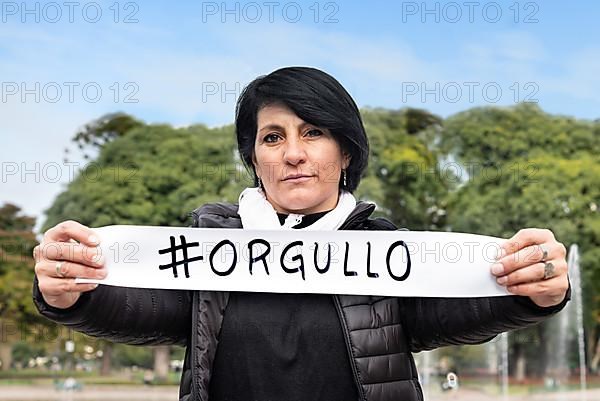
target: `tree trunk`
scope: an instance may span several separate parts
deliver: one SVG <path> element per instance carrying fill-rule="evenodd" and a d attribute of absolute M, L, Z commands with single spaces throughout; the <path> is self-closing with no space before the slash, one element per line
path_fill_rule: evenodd
<path fill-rule="evenodd" d="M 101 376 L 106 376 L 110 375 L 112 362 L 112 352 L 113 344 L 109 342 L 105 342 L 104 344 L 102 357 L 102 361 L 100 373 Z"/>
<path fill-rule="evenodd" d="M 2 318 L 0 314 L 0 358 L 1 364 L 0 371 L 6 371 L 10 369 L 12 362 L 12 346 L 19 338 L 18 324 L 14 320 Z"/>
<path fill-rule="evenodd" d="M 156 346 L 154 350 L 154 373 L 156 381 L 166 381 L 168 375 L 170 356 L 170 347 L 165 345 L 163 346 Z"/>
<path fill-rule="evenodd" d="M 595 373 L 598 371 L 598 367 L 600 363 L 600 335 L 596 341 L 595 339 L 595 347 L 594 351 L 593 356 L 591 359 L 590 366 L 590 370 Z"/>
<path fill-rule="evenodd" d="M 518 383 L 522 383 L 525 379 L 526 369 L 526 362 L 524 349 L 523 345 L 519 345 L 517 348 L 515 378 Z"/>
<path fill-rule="evenodd" d="M 12 362 L 12 342 L 8 342 L 2 341 L 0 344 L 0 359 L 2 363 L 0 369 L 0 370 L 5 371 L 9 370 Z"/>
<path fill-rule="evenodd" d="M 536 377 L 545 377 L 548 363 L 549 348 L 549 344 L 547 340 L 546 334 L 546 330 L 550 330 L 549 329 L 548 325 L 540 324 L 537 326 L 537 330 L 541 346 L 539 347 L 540 351 L 540 356 L 537 367 L 536 372 Z"/>

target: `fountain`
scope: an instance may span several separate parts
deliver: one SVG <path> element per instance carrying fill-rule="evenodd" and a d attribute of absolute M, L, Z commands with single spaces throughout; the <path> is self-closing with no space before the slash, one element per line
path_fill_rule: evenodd
<path fill-rule="evenodd" d="M 508 390 L 509 386 L 508 375 L 509 371 L 508 348 L 508 334 L 509 333 L 505 332 L 500 335 L 501 353 L 500 351 L 501 359 L 500 365 L 501 367 L 500 371 L 501 377 L 501 391 L 504 401 L 508 401 Z"/>
<path fill-rule="evenodd" d="M 548 341 L 549 349 L 556 351 L 549 355 L 545 371 L 545 385 L 547 390 L 560 393 L 561 400 L 567 399 L 568 383 L 571 374 L 570 363 L 577 354 L 579 373 L 579 388 L 581 401 L 586 399 L 586 367 L 584 341 L 581 284 L 581 275 L 579 261 L 579 253 L 577 243 L 569 247 L 568 258 L 569 275 L 572 291 L 571 300 L 564 309 L 551 319 Z M 574 347 L 577 343 L 577 353 Z"/>
<path fill-rule="evenodd" d="M 580 267 L 578 247 L 574 243 L 569 249 L 568 256 L 569 276 L 572 288 L 571 300 L 564 309 L 548 321 L 549 327 L 547 331 L 549 335 L 545 345 L 550 352 L 545 371 L 546 376 L 545 380 L 546 390 L 557 393 L 558 397 L 552 400 L 574 400 L 573 396 L 586 401 L 586 373 Z M 487 372 L 477 380 L 487 394 L 480 393 L 479 399 L 497 399 L 501 396 L 504 401 L 509 400 L 509 386 L 508 375 L 509 333 L 503 333 L 491 341 L 482 345 L 460 346 L 461 351 L 482 360 L 479 365 L 484 366 Z M 460 383 L 463 367 L 459 366 L 458 377 L 446 374 L 447 384 L 440 375 L 442 360 L 453 346 L 419 353 L 415 357 L 425 397 L 429 401 L 443 400 L 452 398 L 451 393 L 459 387 L 455 383 Z M 570 374 L 569 361 L 577 354 L 579 371 L 579 393 L 567 395 L 567 385 Z M 477 393 L 470 394 L 469 384 L 460 388 L 461 395 L 465 391 L 475 398 Z M 573 349 L 576 342 L 577 352 Z"/>
<path fill-rule="evenodd" d="M 586 375 L 587 371 L 585 355 L 584 330 L 583 323 L 583 308 L 582 299 L 581 272 L 579 262 L 579 253 L 577 244 L 572 244 L 569 249 L 568 259 L 569 273 L 572 282 L 571 284 L 574 291 L 572 299 L 575 303 L 576 322 L 577 326 L 578 352 L 580 376 L 580 382 L 581 400 L 586 400 L 586 386 L 587 380 Z"/>
<path fill-rule="evenodd" d="M 477 345 L 449 346 L 430 351 L 426 351 L 415 354 L 415 358 L 424 395 L 424 399 L 428 401 L 440 401 L 458 399 L 485 401 L 498 400 L 502 394 L 506 400 L 507 393 L 508 362 L 507 351 L 508 343 L 506 333 L 502 333 L 493 340 L 483 344 Z"/>

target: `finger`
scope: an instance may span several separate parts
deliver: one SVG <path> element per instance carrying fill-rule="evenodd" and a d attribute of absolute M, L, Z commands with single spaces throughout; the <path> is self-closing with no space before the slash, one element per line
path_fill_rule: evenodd
<path fill-rule="evenodd" d="M 99 244 L 99 237 L 92 229 L 73 220 L 68 220 L 62 222 L 51 228 L 44 234 L 44 242 L 66 242 L 72 239 L 90 246 L 95 246 Z"/>
<path fill-rule="evenodd" d="M 32 255 L 35 262 L 37 262 L 39 261 L 40 243 L 33 248 L 33 255 Z"/>
<path fill-rule="evenodd" d="M 497 283 L 501 285 L 509 286 L 528 283 L 538 281 L 544 279 L 544 270 L 545 263 L 537 263 L 523 268 L 521 268 L 509 274 L 501 276 L 496 279 Z"/>
<path fill-rule="evenodd" d="M 37 283 L 41 292 L 48 296 L 61 296 L 67 293 L 71 293 L 91 291 L 99 285 L 95 283 L 76 283 L 75 279 L 67 278 L 61 278 L 47 277 Z"/>
<path fill-rule="evenodd" d="M 520 229 L 513 237 L 506 240 L 500 244 L 500 248 L 504 249 L 507 255 L 514 253 L 527 246 L 542 243 L 551 242 L 555 240 L 554 235 L 551 230 L 547 229 L 533 228 Z"/>
<path fill-rule="evenodd" d="M 492 273 L 496 275 L 504 275 L 532 265 L 541 261 L 544 254 L 544 252 L 540 244 L 534 244 L 521 249 L 514 253 L 505 256 L 497 260 L 492 267 Z M 556 246 L 557 242 L 551 242 L 542 244 L 548 252 L 545 259 L 546 261 L 553 258 L 558 255 L 558 249 Z"/>
<path fill-rule="evenodd" d="M 76 278 L 74 277 L 97 279 L 104 279 L 107 274 L 106 268 L 95 268 L 80 264 L 64 261 L 58 262 L 54 261 L 39 262 L 39 266 L 36 266 L 36 274 L 39 276 L 43 275 L 56 278 Z"/>
<path fill-rule="evenodd" d="M 506 287 L 507 290 L 514 295 L 531 296 L 557 296 L 561 295 L 565 292 L 566 288 L 564 284 L 564 276 L 555 276 L 555 277 L 545 280 L 538 281 L 533 283 L 523 283 Z"/>
<path fill-rule="evenodd" d="M 33 249 L 32 254 L 34 261 L 39 262 L 41 257 L 46 257 L 46 256 L 41 254 L 42 251 L 41 251 L 43 244 L 44 243 L 39 243 L 41 244 L 37 244 Z M 70 238 L 69 243 L 79 244 L 80 243 L 73 239 L 71 239 Z"/>
<path fill-rule="evenodd" d="M 52 242 L 40 244 L 38 251 L 38 263 L 43 262 L 68 261 L 75 262 L 98 268 L 103 266 L 105 261 L 100 247 L 90 247 L 73 242 Z"/>

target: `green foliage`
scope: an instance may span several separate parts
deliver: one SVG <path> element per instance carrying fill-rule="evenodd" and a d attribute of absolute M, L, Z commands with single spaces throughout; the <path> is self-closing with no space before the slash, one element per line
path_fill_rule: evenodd
<path fill-rule="evenodd" d="M 112 224 L 131 224 L 180 226 L 188 223 L 188 214 L 195 208 L 209 201 L 236 201 L 241 189 L 251 183 L 238 171 L 239 165 L 234 159 L 234 136 L 231 128 L 209 129 L 201 125 L 178 129 L 163 125 L 139 127 L 103 147 L 96 162 L 88 164 L 82 172 L 56 200 L 47 212 L 48 217 L 44 225 L 44 230 L 65 219 L 73 219 L 90 226 L 100 226 Z"/>
<path fill-rule="evenodd" d="M 0 209 L 0 226 L 3 230 L 8 231 L 31 231 L 35 223 L 35 218 L 27 216 L 20 215 L 21 208 L 13 204 L 9 203 L 5 203 Z"/>
<path fill-rule="evenodd" d="M 33 276 L 33 268 L 35 264 L 32 254 L 33 248 L 37 243 L 33 229 L 35 218 L 21 215 L 20 208 L 12 204 L 8 203 L 0 207 L 0 319 L 8 319 L 14 324 L 21 324 L 25 322 L 43 322 L 31 301 L 31 288 Z"/>
<path fill-rule="evenodd" d="M 39 356 L 45 356 L 46 352 L 45 348 L 43 344 L 27 342 L 25 341 L 18 341 L 13 345 L 12 349 L 12 353 L 13 363 L 26 367 L 30 359 L 33 359 Z"/>
<path fill-rule="evenodd" d="M 104 115 L 97 119 L 87 124 L 74 135 L 73 141 L 78 145 L 79 149 L 85 152 L 85 149 L 92 149 L 96 150 L 101 148 L 108 143 L 119 137 L 122 137 L 135 128 L 143 125 L 142 122 L 125 113 L 119 112 Z M 84 153 L 84 156 L 87 160 L 90 156 Z"/>
<path fill-rule="evenodd" d="M 600 209 L 600 123 L 581 121 L 566 117 L 548 115 L 532 104 L 521 104 L 511 108 L 475 108 L 448 118 L 440 132 L 440 149 L 460 162 L 463 173 L 459 189 L 447 193 L 447 228 L 453 231 L 476 233 L 507 238 L 515 234 L 519 229 L 529 227 L 547 228 L 553 231 L 555 237 L 567 247 L 574 243 L 579 245 L 583 290 L 585 320 L 588 330 L 600 323 Z M 543 334 L 533 328 L 524 331 L 521 343 L 512 343 L 515 347 L 524 346 L 526 350 Z"/>
<path fill-rule="evenodd" d="M 574 119 L 570 117 L 555 116 L 544 113 L 536 103 L 523 103 L 510 107 L 482 107 L 470 109 L 450 117 L 444 123 L 439 145 L 444 153 L 452 153 L 463 163 L 479 163 L 483 166 L 499 166 L 510 160 L 535 157 L 536 153 L 552 154 L 556 157 L 567 158 L 574 157 L 578 154 L 600 154 L 600 123 Z"/>
<path fill-rule="evenodd" d="M 510 159 L 501 164 L 484 167 L 468 178 L 460 190 L 448 194 L 448 224 L 451 231 L 469 232 L 508 238 L 522 228 L 530 227 L 547 228 L 553 231 L 557 239 L 567 247 L 576 242 L 579 246 L 587 318 L 588 322 L 599 321 L 600 299 L 596 298 L 600 291 L 600 153 L 585 153 L 582 148 L 570 158 L 557 156 L 558 151 L 548 145 L 547 149 L 530 150 L 531 157 Z M 458 152 L 470 155 L 469 151 Z"/>
<path fill-rule="evenodd" d="M 115 344 L 113 350 L 113 361 L 116 366 L 124 367 L 127 366 L 137 366 L 141 368 L 152 369 L 153 367 L 153 351 L 151 347 L 141 347 L 129 346 L 121 344 Z"/>
<path fill-rule="evenodd" d="M 217 201 L 236 201 L 242 188 L 251 184 L 239 170 L 239 163 L 234 159 L 235 137 L 231 126 L 212 129 L 199 125 L 177 129 L 164 125 L 145 125 L 135 124 L 132 128 L 106 140 L 99 148 L 99 154 L 96 160 L 88 165 L 56 200 L 47 211 L 47 218 L 42 228 L 43 232 L 61 221 L 71 219 L 91 227 L 115 224 L 129 224 L 163 226 L 181 226 L 189 224 L 189 212 L 205 203 Z M 114 357 L 118 364 L 134 364 L 151 368 L 153 355 L 149 350 L 125 346 L 116 346 Z M 93 341 L 89 337 L 84 342 Z"/>
<path fill-rule="evenodd" d="M 368 109 L 363 111 L 363 120 L 368 134 L 371 147 L 371 155 L 367 173 L 357 192 L 359 198 L 375 201 L 383 210 L 383 215 L 391 219 L 395 224 L 417 230 L 421 229 L 425 230 L 443 227 L 445 211 L 444 196 L 452 188 L 453 175 L 443 176 L 439 169 L 440 161 L 437 152 L 428 147 L 428 138 L 426 134 L 439 128 L 441 122 L 440 118 L 425 111 L 413 109 L 394 111 L 378 109 Z"/>
<path fill-rule="evenodd" d="M 363 109 L 362 115 L 371 148 L 368 168 L 355 194 L 357 198 L 374 201 L 379 206 L 376 214 L 388 217 L 398 225 L 414 230 L 449 230 L 507 237 L 524 227 L 543 227 L 551 229 L 566 246 L 576 242 L 580 246 L 587 325 L 600 323 L 600 158 L 600 123 L 547 114 L 535 104 L 524 103 L 511 107 L 480 107 L 461 112 L 444 120 L 422 109 Z M 253 184 L 250 174 L 244 170 L 237 154 L 233 125 L 210 129 L 201 124 L 178 129 L 167 125 L 146 125 L 129 116 L 108 115 L 87 126 L 79 141 L 99 149 L 98 157 L 56 199 L 47 212 L 44 230 L 65 219 L 73 219 L 92 227 L 113 224 L 135 224 L 176 226 L 188 224 L 188 212 L 207 202 L 223 201 L 236 202 L 241 190 Z M 141 351 L 119 350 L 114 355 L 123 363 L 135 363 L 143 367 L 151 357 Z M 5 208 L 0 214 L 1 225 L 23 231 L 30 223 L 14 218 L 15 212 Z M 544 332 L 532 328 L 511 344 L 515 347 L 541 343 Z M 6 281 L 0 288 L 0 307 L 3 294 Z"/>

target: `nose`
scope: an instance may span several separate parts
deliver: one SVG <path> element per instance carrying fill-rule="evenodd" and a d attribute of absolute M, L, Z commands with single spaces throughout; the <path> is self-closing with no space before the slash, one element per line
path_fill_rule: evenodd
<path fill-rule="evenodd" d="M 285 162 L 295 165 L 306 161 L 307 156 L 302 141 L 296 138 L 291 138 L 286 141 L 286 145 L 283 158 Z"/>

